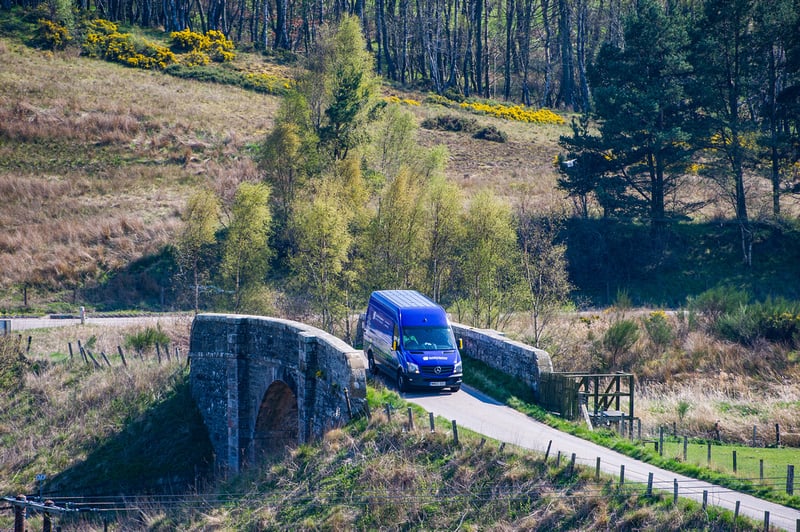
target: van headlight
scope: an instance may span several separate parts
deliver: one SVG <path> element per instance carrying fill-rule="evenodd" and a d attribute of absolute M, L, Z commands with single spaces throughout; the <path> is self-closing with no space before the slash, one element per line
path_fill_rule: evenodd
<path fill-rule="evenodd" d="M 462 362 L 460 361 L 456 363 L 454 367 L 454 373 L 462 373 Z"/>
<path fill-rule="evenodd" d="M 410 373 L 419 373 L 419 368 L 417 364 L 411 362 L 407 362 L 407 371 Z"/>

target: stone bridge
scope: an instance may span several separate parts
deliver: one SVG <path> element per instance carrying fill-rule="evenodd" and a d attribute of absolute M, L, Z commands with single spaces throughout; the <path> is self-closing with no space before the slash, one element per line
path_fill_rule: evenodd
<path fill-rule="evenodd" d="M 191 385 L 192 393 L 203 417 L 215 454 L 216 468 L 235 474 L 248 464 L 257 463 L 263 455 L 320 437 L 328 430 L 345 423 L 364 409 L 366 402 L 366 374 L 363 354 L 336 337 L 310 326 L 287 320 L 255 316 L 200 314 L 193 321 L 190 343 Z"/>
<path fill-rule="evenodd" d="M 322 437 L 326 431 L 343 424 L 366 410 L 366 360 L 362 351 L 319 329 L 293 321 L 266 317 L 212 314 L 200 314 L 193 321 L 190 343 L 191 383 L 192 392 L 206 425 L 215 454 L 216 465 L 219 470 L 236 473 L 249 464 L 257 463 L 263 455 Z M 553 372 L 549 353 L 508 339 L 496 331 L 479 329 L 453 324 L 455 335 L 463 339 L 463 354 L 521 379 L 537 392 L 540 372 Z"/>

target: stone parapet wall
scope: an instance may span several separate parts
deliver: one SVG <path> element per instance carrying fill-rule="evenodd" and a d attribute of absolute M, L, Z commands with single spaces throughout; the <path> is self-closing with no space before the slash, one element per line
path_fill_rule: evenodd
<path fill-rule="evenodd" d="M 467 356 L 478 360 L 497 370 L 518 378 L 532 387 L 534 394 L 538 400 L 539 384 L 539 377 L 541 373 L 553 371 L 552 360 L 546 351 L 509 339 L 497 331 L 488 329 L 479 329 L 457 324 L 452 324 L 455 336 L 463 340 L 464 348 L 462 353 Z"/>

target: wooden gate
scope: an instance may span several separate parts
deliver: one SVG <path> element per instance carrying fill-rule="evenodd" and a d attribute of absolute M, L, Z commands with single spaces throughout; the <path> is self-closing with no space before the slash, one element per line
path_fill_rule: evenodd
<path fill-rule="evenodd" d="M 541 372 L 540 377 L 539 399 L 540 406 L 551 412 L 556 412 L 564 418 L 573 420 L 580 418 L 582 405 L 586 406 L 588 414 L 595 423 L 602 419 L 614 421 L 635 419 L 634 406 L 634 375 L 627 373 L 599 374 L 576 372 L 557 372 L 551 373 Z"/>

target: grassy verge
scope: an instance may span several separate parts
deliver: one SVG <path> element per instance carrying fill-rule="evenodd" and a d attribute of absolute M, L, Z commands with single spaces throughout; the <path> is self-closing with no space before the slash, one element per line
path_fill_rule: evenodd
<path fill-rule="evenodd" d="M 666 442 L 663 456 L 658 454 L 654 448 L 638 440 L 632 441 L 620 437 L 615 431 L 604 429 L 591 431 L 581 424 L 569 422 L 551 415 L 534 404 L 532 392 L 521 383 L 479 361 L 465 357 L 465 383 L 548 425 L 658 467 L 749 494 L 790 507 L 800 509 L 800 496 L 786 493 L 786 466 L 800 461 L 800 452 L 796 449 L 774 448 L 752 448 L 730 445 L 713 445 L 712 462 L 707 464 L 707 447 L 705 443 L 693 442 L 687 449 L 687 461 L 682 460 L 683 441 Z M 769 463 L 771 467 L 764 472 L 765 482 L 760 481 L 759 460 L 764 460 L 765 467 Z M 737 451 L 737 474 L 733 475 L 732 462 L 732 452 Z"/>

